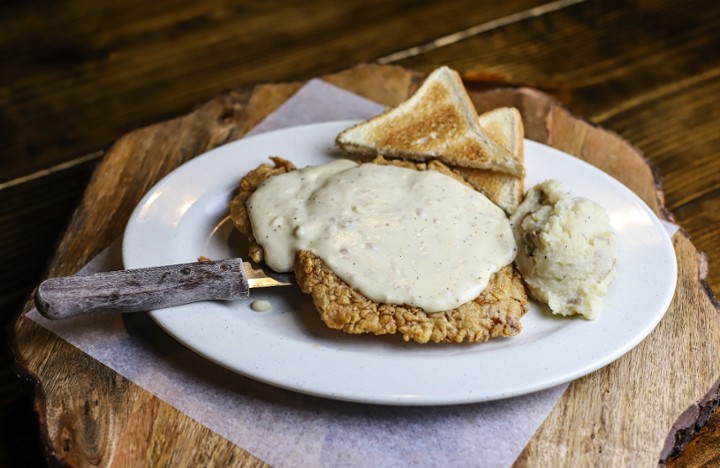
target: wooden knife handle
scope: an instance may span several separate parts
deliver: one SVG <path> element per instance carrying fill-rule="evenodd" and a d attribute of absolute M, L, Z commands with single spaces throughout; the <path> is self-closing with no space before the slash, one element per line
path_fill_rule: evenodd
<path fill-rule="evenodd" d="M 51 319 L 62 319 L 80 315 L 87 315 L 105 312 L 132 312 L 152 310 L 206 300 L 229 300 L 244 299 L 249 296 L 249 286 L 241 258 L 193 263 L 100 273 L 91 275 L 51 278 L 40 284 L 35 295 L 35 303 L 38 310 L 45 317 Z"/>

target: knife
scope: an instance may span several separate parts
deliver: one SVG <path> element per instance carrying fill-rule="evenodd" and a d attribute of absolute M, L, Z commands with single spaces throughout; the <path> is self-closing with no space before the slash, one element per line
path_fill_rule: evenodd
<path fill-rule="evenodd" d="M 283 274 L 267 271 L 239 258 L 228 259 L 98 273 L 89 275 L 51 278 L 41 283 L 35 294 L 35 303 L 38 310 L 44 317 L 55 320 L 84 315 L 113 312 L 122 313 L 153 310 L 207 300 L 239 300 L 248 298 L 250 289 L 294 284 L 292 273 Z"/>

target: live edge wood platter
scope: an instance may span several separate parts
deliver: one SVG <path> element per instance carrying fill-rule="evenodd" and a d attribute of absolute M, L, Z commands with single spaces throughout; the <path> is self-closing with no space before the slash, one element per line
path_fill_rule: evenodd
<path fill-rule="evenodd" d="M 681 228 L 672 238 L 678 262 L 678 284 L 671 306 L 657 328 L 636 348 L 612 364 L 573 382 L 526 446 L 515 466 L 648 466 L 667 463 L 689 441 L 718 403 L 720 370 L 720 322 L 714 298 L 704 281 L 707 272 L 704 258 Z M 148 464 L 197 466 L 237 464 L 262 465 L 262 461 L 216 434 L 23 316 L 15 324 L 16 358 L 36 385 L 35 406 L 49 456 L 69 465 L 106 465 L 137 466 Z M 226 92 L 186 115 L 131 132 L 117 141 L 106 153 L 94 175 L 49 268 L 49 276 L 72 275 L 121 234 L 132 210 L 142 197 L 162 176 L 190 159 L 217 146 L 240 138 L 300 88 L 301 82 L 260 85 Z M 548 95 L 530 88 L 504 88 L 470 93 L 479 112 L 502 106 L 517 106 L 523 116 L 527 137 L 576 156 L 605 171 L 634 191 L 662 219 L 673 221 L 665 208 L 659 178 L 637 149 L 617 135 L 570 114 Z M 397 105 L 414 92 L 425 76 L 394 66 L 362 65 L 321 79 L 387 106 Z"/>

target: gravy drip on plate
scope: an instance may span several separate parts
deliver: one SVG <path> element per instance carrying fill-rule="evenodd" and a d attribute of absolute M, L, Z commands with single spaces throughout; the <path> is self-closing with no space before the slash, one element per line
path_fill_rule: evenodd
<path fill-rule="evenodd" d="M 376 302 L 417 306 L 428 312 L 451 310 L 477 297 L 486 286 L 491 275 L 514 260 L 516 247 L 509 222 L 503 211 L 484 196 L 450 177 L 434 171 L 420 171 L 392 166 L 356 163 L 348 160 L 339 160 L 325 165 L 310 167 L 276 176 L 265 181 L 248 200 L 247 205 L 255 239 L 263 247 L 265 261 L 270 268 L 280 272 L 292 271 L 296 250 L 307 250 L 321 258 L 335 274 L 352 287 Z"/>

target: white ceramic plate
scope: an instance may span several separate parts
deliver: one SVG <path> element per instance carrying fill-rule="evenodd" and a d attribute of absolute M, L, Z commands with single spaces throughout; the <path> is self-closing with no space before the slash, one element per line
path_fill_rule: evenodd
<path fill-rule="evenodd" d="M 448 345 L 405 343 L 397 336 L 359 336 L 330 330 L 322 324 L 309 298 L 294 287 L 252 291 L 251 301 L 205 302 L 151 312 L 152 317 L 169 333 L 192 350 L 232 370 L 270 384 L 313 395 L 366 403 L 409 405 L 456 404 L 494 400 L 533 392 L 575 379 L 616 360 L 646 337 L 663 317 L 673 295 L 676 282 L 676 262 L 670 238 L 647 206 L 621 183 L 583 161 L 549 147 L 526 140 L 527 188 L 550 177 L 560 180 L 573 195 L 586 196 L 605 207 L 617 234 L 619 254 L 616 276 L 598 319 L 592 321 L 576 318 L 557 318 L 532 302 L 520 335 L 479 344 Z M 202 255 L 215 259 L 244 255 L 226 218 L 229 200 L 241 177 L 272 155 L 282 155 L 300 167 L 327 162 L 339 156 L 333 148 L 335 135 L 355 122 L 346 121 L 295 127 L 251 137 L 223 146 L 182 165 L 157 184 L 140 202 L 128 224 L 124 238 L 123 253 L 126 269 L 195 261 Z M 270 300 L 273 309 L 262 313 L 251 311 L 250 302 L 259 299 Z"/>

